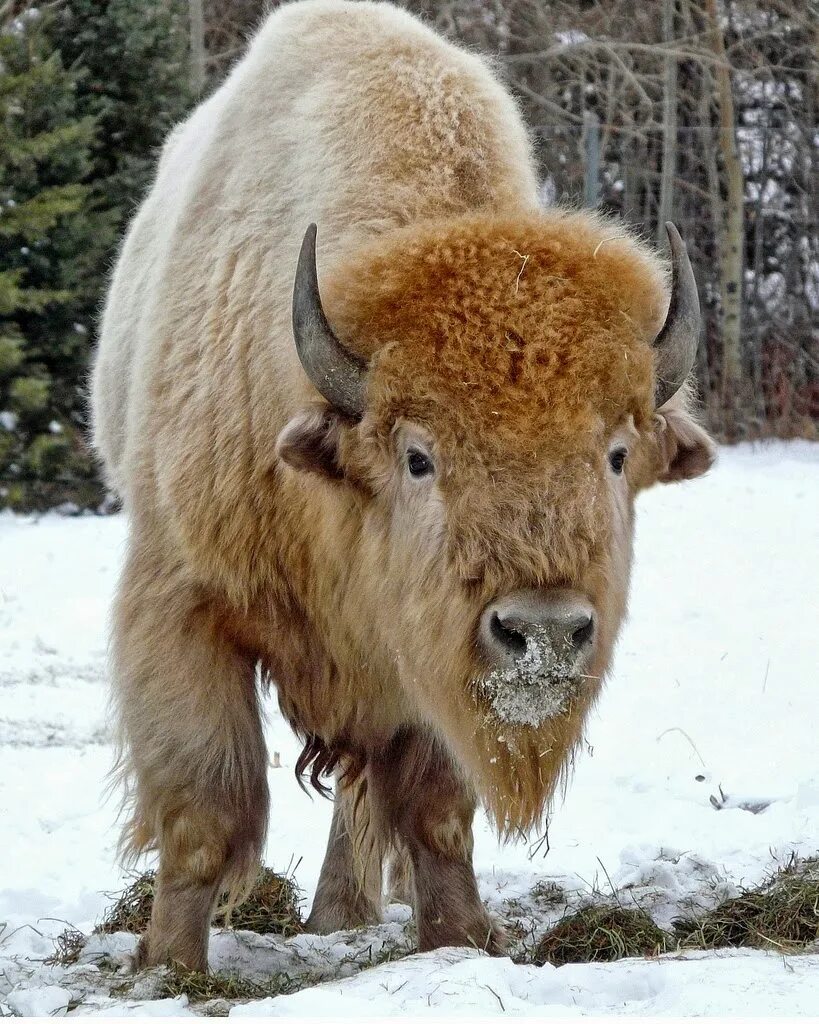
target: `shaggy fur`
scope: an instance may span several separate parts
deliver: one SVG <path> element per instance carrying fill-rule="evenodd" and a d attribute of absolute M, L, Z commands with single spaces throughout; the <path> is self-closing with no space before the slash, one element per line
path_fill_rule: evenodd
<path fill-rule="evenodd" d="M 635 493 L 656 481 L 697 475 L 712 460 L 710 441 L 690 417 L 684 391 L 659 413 L 653 408 L 654 372 L 651 345 L 668 303 L 664 264 L 619 226 L 580 212 L 539 211 L 529 143 L 515 106 L 483 61 L 448 44 L 410 16 L 386 4 L 307 0 L 281 8 L 269 18 L 225 84 L 170 135 L 152 188 L 130 228 L 111 285 L 93 379 L 94 437 L 109 480 L 123 497 L 130 516 L 129 554 L 115 611 L 113 672 L 122 734 L 124 771 L 134 789 L 128 848 L 160 848 L 159 890 L 141 956 L 151 964 L 168 958 L 203 968 L 211 908 L 220 888 L 240 886 L 259 854 L 267 813 L 264 751 L 254 677 L 257 664 L 276 686 L 282 710 L 306 744 L 300 767 L 345 774 L 311 924 L 323 931 L 376 918 L 382 861 L 391 843 L 403 852 L 397 875 L 412 888 L 422 948 L 466 942 L 499 951 L 503 937 L 481 906 L 471 866 L 471 817 L 478 797 L 505 834 L 537 823 L 565 770 L 608 663 L 626 602 Z M 484 667 L 475 643 L 477 621 L 488 602 L 514 589 L 571 585 L 594 603 L 597 625 L 596 657 L 569 711 L 537 728 L 499 724 L 473 687 Z M 367 410 L 357 424 L 320 402 L 298 363 L 290 327 L 290 298 L 299 242 L 310 220 L 319 224 L 319 270 L 328 315 L 345 344 L 370 360 Z M 435 462 L 436 478 L 419 483 L 404 469 L 409 445 L 424 447 Z M 623 477 L 612 474 L 606 457 L 614 444 L 630 449 Z"/>

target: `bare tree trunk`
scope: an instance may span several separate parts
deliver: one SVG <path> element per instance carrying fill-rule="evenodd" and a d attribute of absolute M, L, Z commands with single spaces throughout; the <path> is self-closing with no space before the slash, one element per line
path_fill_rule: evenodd
<path fill-rule="evenodd" d="M 200 95 L 204 88 L 205 82 L 205 58 L 204 25 L 203 0 L 188 0 L 189 6 L 190 60 L 190 74 L 191 86 L 196 96 Z"/>
<path fill-rule="evenodd" d="M 751 353 L 752 378 L 754 390 L 755 412 L 760 423 L 764 422 L 766 414 L 763 380 L 763 340 L 765 332 L 762 319 L 758 314 L 759 307 L 760 285 L 764 274 L 765 254 L 765 216 L 764 187 L 759 186 L 755 203 L 753 277 L 752 291 L 749 297 L 749 311 L 756 311 L 754 322 L 753 347 Z M 764 183 L 768 177 L 769 153 L 769 131 L 763 129 L 761 143 L 761 165 L 759 171 L 760 182 Z"/>
<path fill-rule="evenodd" d="M 710 137 L 704 137 L 701 146 L 703 164 L 707 183 L 708 205 L 710 213 L 710 237 L 713 269 L 709 277 L 713 282 L 715 269 L 720 281 L 723 262 L 723 233 L 724 213 L 715 148 Z M 698 109 L 698 123 L 704 128 L 711 124 L 714 86 L 709 67 L 702 67 L 702 88 Z M 725 427 L 723 404 L 713 381 L 713 374 L 709 374 L 709 385 L 705 395 L 709 413 L 709 422 L 723 432 Z M 709 370 L 718 366 L 721 377 L 721 343 L 720 332 L 708 332 L 710 316 L 706 315 L 706 330 L 710 336 L 717 335 L 718 344 L 710 354 Z M 706 346 L 707 353 L 712 346 Z"/>
<path fill-rule="evenodd" d="M 704 8 L 708 21 L 711 48 L 718 61 L 714 67 L 714 77 L 719 105 L 719 146 L 725 173 L 725 197 L 722 230 L 723 238 L 720 274 L 720 287 L 722 302 L 722 389 L 729 433 L 735 432 L 738 409 L 742 386 L 741 316 L 742 310 L 744 230 L 744 175 L 738 150 L 731 76 L 723 33 L 720 26 L 717 0 L 705 0 Z"/>
<path fill-rule="evenodd" d="M 636 161 L 633 155 L 634 144 L 630 138 L 621 142 L 620 155 L 622 170 L 623 186 L 622 214 L 627 221 L 636 223 L 638 219 L 638 184 L 636 166 Z"/>
<path fill-rule="evenodd" d="M 599 205 L 600 185 L 600 128 L 599 119 L 596 113 L 587 111 L 584 115 L 583 137 L 584 159 L 584 202 L 587 207 L 595 208 Z"/>
<path fill-rule="evenodd" d="M 673 218 L 673 198 L 676 174 L 677 152 L 677 57 L 668 54 L 665 59 L 663 89 L 663 148 L 661 172 L 660 191 L 656 236 L 658 245 L 663 245 L 665 237 L 664 223 Z M 662 15 L 664 41 L 670 46 L 674 39 L 674 18 L 675 0 L 663 0 L 663 10 Z"/>

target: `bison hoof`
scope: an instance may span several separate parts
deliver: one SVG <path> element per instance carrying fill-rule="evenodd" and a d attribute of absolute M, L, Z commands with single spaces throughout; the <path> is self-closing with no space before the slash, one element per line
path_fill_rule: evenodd
<path fill-rule="evenodd" d="M 362 906 L 360 901 L 353 905 L 342 903 L 336 903 L 329 905 L 314 907 L 305 923 L 305 932 L 324 935 L 339 931 L 344 931 L 381 923 L 382 918 L 378 909 L 374 905 Z"/>
<path fill-rule="evenodd" d="M 130 966 L 133 973 L 154 967 L 173 964 L 195 972 L 206 973 L 208 969 L 207 954 L 206 949 L 172 949 L 167 943 L 151 941 L 150 930 L 142 935 L 132 956 Z"/>
<path fill-rule="evenodd" d="M 499 920 L 490 916 L 488 941 L 485 950 L 488 954 L 494 956 L 503 956 L 507 954 L 509 943 L 509 937 L 507 932 Z"/>
<path fill-rule="evenodd" d="M 506 954 L 509 942 L 507 933 L 500 921 L 493 916 L 487 915 L 485 923 L 481 930 L 479 938 L 471 928 L 467 944 L 475 948 L 479 948 L 491 956 L 502 956 Z"/>
<path fill-rule="evenodd" d="M 140 938 L 132 956 L 130 966 L 134 974 L 149 966 L 148 944 L 147 935 L 143 934 Z"/>
<path fill-rule="evenodd" d="M 422 923 L 419 929 L 419 950 L 424 952 L 443 947 L 467 947 L 480 949 L 492 956 L 502 956 L 506 954 L 508 946 L 508 937 L 504 928 L 497 919 L 489 915 L 485 915 L 478 920 L 474 920 L 467 924 L 445 924 L 437 919 L 432 925 L 425 928 Z"/>

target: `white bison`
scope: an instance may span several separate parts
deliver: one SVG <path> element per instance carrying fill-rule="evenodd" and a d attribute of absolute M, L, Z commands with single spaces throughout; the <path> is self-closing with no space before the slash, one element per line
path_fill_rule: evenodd
<path fill-rule="evenodd" d="M 204 969 L 211 912 L 220 890 L 241 888 L 256 868 L 269 810 L 256 669 L 275 685 L 282 711 L 305 744 L 299 771 L 337 774 L 337 803 L 327 856 L 308 925 L 322 932 L 378 919 L 383 857 L 397 850 L 407 866 L 421 949 L 466 942 L 497 952 L 503 936 L 480 903 L 471 862 L 473 811 L 481 799 L 502 833 L 534 824 L 547 806 L 601 685 L 626 604 L 635 492 L 655 482 L 699 475 L 712 461 L 712 444 L 689 414 L 686 381 L 696 351 L 699 311 L 691 266 L 673 226 L 670 299 L 664 262 L 619 225 L 582 213 L 539 209 L 531 150 L 515 104 L 486 64 L 387 3 L 310 0 L 282 7 L 268 19 L 224 85 L 170 135 L 154 184 L 131 226 L 112 281 L 92 383 L 95 441 L 111 485 L 122 495 L 130 520 L 129 548 L 115 609 L 113 667 L 132 814 L 125 842 L 133 850 L 158 847 L 160 862 L 153 918 L 140 947 L 144 963 L 174 959 Z"/>

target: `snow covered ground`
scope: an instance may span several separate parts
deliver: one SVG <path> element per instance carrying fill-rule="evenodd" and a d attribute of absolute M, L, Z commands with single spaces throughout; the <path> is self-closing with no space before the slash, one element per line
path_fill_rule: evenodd
<path fill-rule="evenodd" d="M 815 854 L 819 848 L 817 589 L 819 538 L 819 445 L 789 443 L 725 450 L 711 475 L 691 484 L 656 489 L 640 499 L 631 613 L 608 688 L 594 719 L 566 801 L 555 808 L 547 843 L 499 846 L 482 820 L 478 823 L 475 859 L 483 897 L 501 915 L 539 933 L 566 908 L 538 897 L 537 883 L 555 882 L 573 903 L 594 888 L 623 890 L 652 912 L 662 926 L 691 905 L 705 907 L 758 880 L 792 853 Z M 133 938 L 94 939 L 79 964 L 67 969 L 42 965 L 65 921 L 88 932 L 124 878 L 115 861 L 117 803 L 101 796 L 111 757 L 106 721 L 105 651 L 107 610 L 125 542 L 124 518 L 0 517 L 0 1003 L 18 1013 L 101 1013 L 192 1013 L 185 999 L 153 1001 L 150 979 L 131 993 L 115 994 L 94 961 L 102 950 L 123 963 Z M 381 949 L 407 945 L 407 908 L 394 906 L 382 927 L 324 938 L 301 936 L 286 942 L 239 932 L 213 935 L 212 966 L 262 978 L 271 972 L 308 970 L 328 981 L 295 994 L 237 1006 L 234 1014 L 365 1016 L 406 1013 L 427 1015 L 562 1014 L 806 1014 L 819 1009 L 819 953 L 794 957 L 747 951 L 622 961 L 616 964 L 534 968 L 457 949 L 415 956 L 360 971 Z M 298 747 L 270 701 L 268 747 L 280 753 L 282 768 L 269 770 L 273 807 L 265 862 L 280 872 L 297 863 L 296 879 L 311 900 L 330 819 L 330 803 L 302 795 L 292 775 Z"/>

